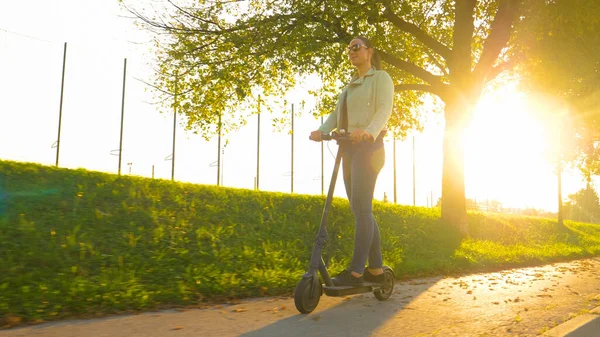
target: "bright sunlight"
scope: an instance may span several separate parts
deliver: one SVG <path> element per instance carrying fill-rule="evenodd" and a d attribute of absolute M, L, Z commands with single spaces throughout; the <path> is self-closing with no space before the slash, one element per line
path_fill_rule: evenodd
<path fill-rule="evenodd" d="M 542 208 L 553 211 L 557 210 L 557 177 L 553 170 L 553 147 L 551 121 L 546 117 L 542 121 L 540 111 L 545 108 L 535 104 L 525 95 L 516 91 L 516 85 L 507 85 L 483 97 L 477 107 L 474 118 L 465 135 L 465 175 L 468 198 L 476 198 L 479 203 L 488 200 L 497 200 L 503 203 L 503 208 L 522 207 Z M 569 189 L 568 185 L 563 189 Z"/>

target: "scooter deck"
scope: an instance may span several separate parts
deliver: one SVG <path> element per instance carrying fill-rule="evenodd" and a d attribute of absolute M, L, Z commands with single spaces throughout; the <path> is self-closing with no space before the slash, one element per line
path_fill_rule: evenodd
<path fill-rule="evenodd" d="M 363 286 L 351 287 L 353 286 L 333 286 L 329 287 L 323 284 L 323 289 L 325 294 L 329 296 L 343 296 L 356 294 L 370 292 L 382 288 L 383 284 L 372 282 L 365 282 Z"/>

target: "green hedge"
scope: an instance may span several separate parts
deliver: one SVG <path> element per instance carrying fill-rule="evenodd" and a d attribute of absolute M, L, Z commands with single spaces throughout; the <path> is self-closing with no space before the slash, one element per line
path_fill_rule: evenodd
<path fill-rule="evenodd" d="M 306 269 L 325 199 L 320 196 L 296 195 L 181 183 L 128 176 L 119 176 L 83 170 L 70 170 L 31 164 L 0 161 L 0 317 L 22 317 L 24 321 L 45 320 L 61 317 L 120 312 L 252 296 L 290 294 Z M 563 228 L 550 219 L 470 214 L 471 238 L 463 239 L 439 221 L 439 209 L 402 206 L 375 202 L 375 211 L 381 230 L 385 263 L 394 268 L 398 278 L 481 270 L 531 264 L 600 253 L 600 226 L 572 222 Z M 324 251 L 334 274 L 347 266 L 353 248 L 353 219 L 346 199 L 335 198 L 328 223 L 330 242 Z"/>

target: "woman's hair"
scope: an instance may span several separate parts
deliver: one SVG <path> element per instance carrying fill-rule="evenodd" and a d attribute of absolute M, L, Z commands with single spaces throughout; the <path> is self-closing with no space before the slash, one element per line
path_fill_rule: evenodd
<path fill-rule="evenodd" d="M 372 66 L 374 66 L 376 70 L 381 70 L 381 58 L 378 52 L 374 49 L 373 52 L 371 62 Z M 363 36 L 359 36 L 355 37 L 355 39 L 359 39 L 364 43 L 366 47 L 370 48 L 374 48 L 373 45 L 371 41 L 367 38 Z"/>

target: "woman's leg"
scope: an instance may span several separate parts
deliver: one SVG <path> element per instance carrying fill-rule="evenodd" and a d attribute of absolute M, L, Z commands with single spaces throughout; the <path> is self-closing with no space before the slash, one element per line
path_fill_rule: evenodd
<path fill-rule="evenodd" d="M 368 259 L 373 258 L 373 260 L 368 262 L 380 264 L 381 256 L 380 239 L 377 224 L 372 213 L 372 203 L 376 180 L 385 160 L 384 148 L 382 143 L 376 143 L 372 144 L 364 144 L 353 154 L 350 169 L 351 173 L 350 180 L 351 189 L 350 196 L 350 203 L 355 219 L 356 226 L 354 252 L 349 270 L 358 274 L 362 274 Z M 371 268 L 376 268 L 376 265 L 372 265 Z"/>
<path fill-rule="evenodd" d="M 374 225 L 373 229 L 374 233 L 371 246 L 369 253 L 368 260 L 369 269 L 381 269 L 383 266 L 382 256 L 381 249 L 381 245 L 380 232 L 377 223 L 373 215 L 372 221 Z"/>

